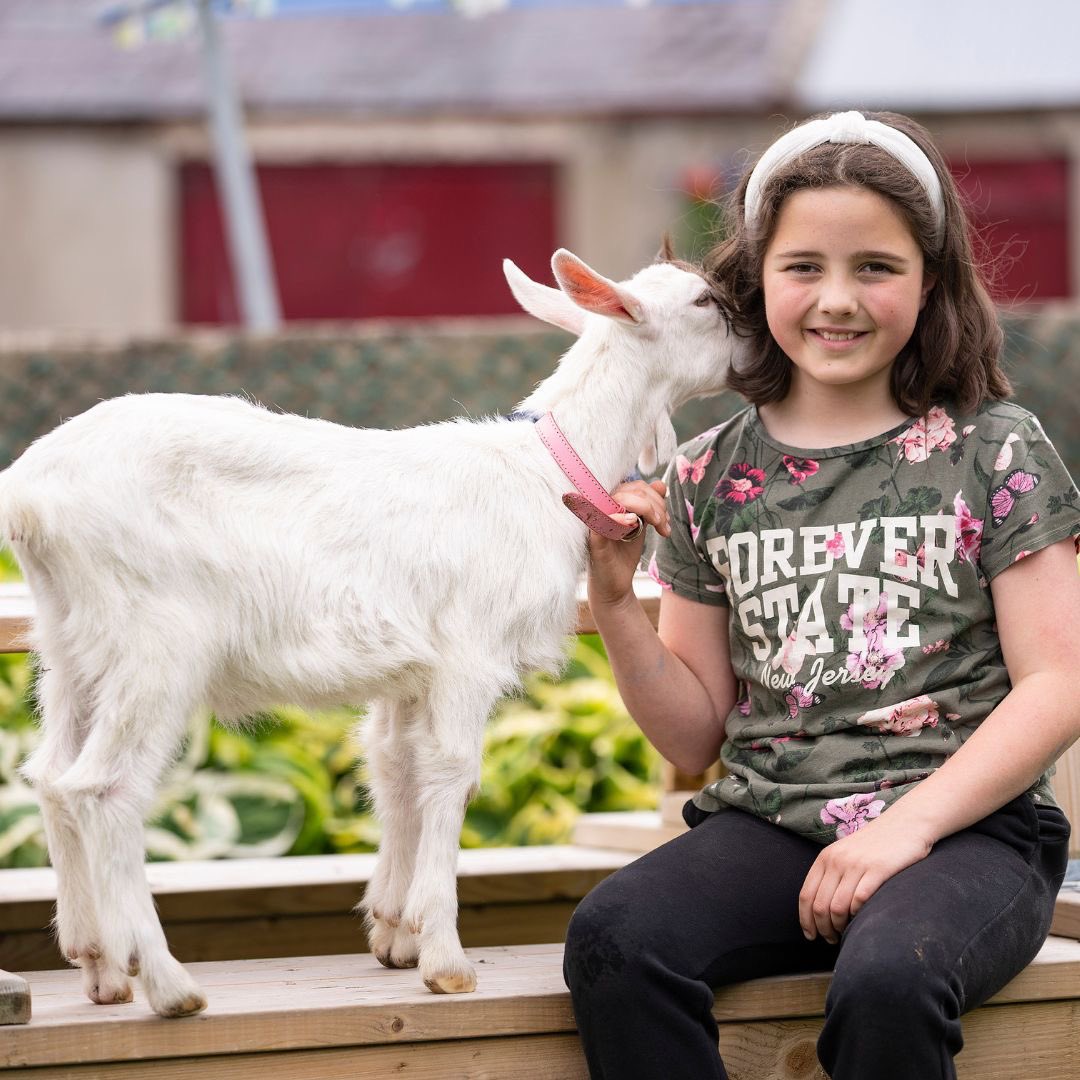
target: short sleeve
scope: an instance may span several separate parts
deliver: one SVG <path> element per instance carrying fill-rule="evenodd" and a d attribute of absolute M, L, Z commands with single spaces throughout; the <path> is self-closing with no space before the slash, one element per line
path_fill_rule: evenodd
<path fill-rule="evenodd" d="M 1080 536 L 1080 503 L 1076 485 L 1036 418 L 1029 414 L 1012 428 L 997 449 L 990 474 L 983 527 L 980 562 L 987 581 L 1024 557 L 1063 539 Z"/>
<path fill-rule="evenodd" d="M 708 559 L 699 543 L 699 531 L 694 519 L 700 518 L 703 504 L 699 491 L 711 490 L 704 480 L 686 485 L 680 479 L 678 463 L 679 457 L 669 465 L 665 479 L 667 487 L 667 505 L 672 531 L 670 537 L 659 537 L 649 562 L 649 572 L 661 585 L 686 598 L 710 605 L 729 606 L 725 580 Z"/>

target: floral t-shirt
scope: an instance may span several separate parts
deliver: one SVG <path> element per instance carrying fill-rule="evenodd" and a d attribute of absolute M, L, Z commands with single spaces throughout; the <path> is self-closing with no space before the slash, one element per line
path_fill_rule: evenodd
<path fill-rule="evenodd" d="M 1080 531 L 1080 506 L 1076 487 L 1034 415 L 1013 404 L 993 402 L 967 416 L 946 405 L 866 442 L 811 452 L 779 444 L 767 434 L 753 406 L 683 447 L 666 475 L 673 535 L 658 542 L 649 570 L 663 586 L 697 602 L 729 606 L 731 662 L 741 685 L 740 699 L 727 719 L 722 758 L 728 774 L 694 796 L 697 807 L 710 813 L 728 805 L 745 809 L 825 844 L 854 832 L 946 760 L 1011 689 L 995 625 L 990 580 L 1024 556 Z M 1053 802 L 1047 774 L 1030 789 L 1033 799 Z"/>

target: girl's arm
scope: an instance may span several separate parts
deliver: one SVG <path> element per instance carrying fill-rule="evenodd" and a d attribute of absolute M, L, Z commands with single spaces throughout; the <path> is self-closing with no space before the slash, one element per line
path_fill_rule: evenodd
<path fill-rule="evenodd" d="M 629 712 L 658 751 L 682 771 L 700 774 L 718 758 L 724 735 L 724 722 L 736 699 L 737 683 L 730 664 L 727 613 L 724 607 L 701 604 L 664 590 L 661 597 L 659 631 L 655 630 L 633 592 L 633 576 L 644 542 L 621 543 L 590 534 L 589 599 L 596 625 L 604 641 L 621 696 Z M 671 531 L 663 500 L 664 484 L 657 480 L 650 485 L 638 482 L 622 486 L 614 493 L 617 500 L 667 536 Z"/>
<path fill-rule="evenodd" d="M 1023 559 L 991 580 L 999 636 L 1012 689 L 954 755 L 880 816 L 855 833 L 828 846 L 816 860 L 800 894 L 800 921 L 807 937 L 821 936 L 834 943 L 848 921 L 887 878 L 926 856 L 937 841 L 980 820 L 1025 791 L 1080 735 L 1080 696 L 1076 689 L 1076 675 L 1080 668 L 1080 581 L 1072 540 L 1063 540 Z"/>

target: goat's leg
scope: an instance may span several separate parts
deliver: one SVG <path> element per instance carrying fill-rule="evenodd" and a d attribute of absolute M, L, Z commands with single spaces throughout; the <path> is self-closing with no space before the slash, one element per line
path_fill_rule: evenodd
<path fill-rule="evenodd" d="M 416 777 L 409 728 L 415 719 L 415 703 L 381 699 L 370 704 L 364 730 L 364 741 L 369 787 L 382 833 L 375 869 L 358 909 L 364 912 L 371 952 L 387 967 L 415 967 L 418 961 L 419 937 L 402 924 L 401 918 L 414 868 L 420 825 L 417 801 Z"/>
<path fill-rule="evenodd" d="M 427 703 L 431 730 L 417 733 L 414 743 L 421 825 L 416 865 L 402 919 L 407 931 L 420 934 L 419 969 L 427 987 L 438 994 L 474 991 L 477 977 L 463 952 L 457 930 L 456 870 L 461 829 L 467 805 L 479 787 L 483 728 L 496 696 L 477 684 L 442 676 L 432 690 Z"/>
<path fill-rule="evenodd" d="M 35 787 L 46 835 L 51 863 L 57 876 L 57 902 L 55 923 L 60 949 L 69 961 L 82 969 L 85 990 L 91 1000 L 103 1004 L 131 1001 L 132 993 L 127 973 L 102 971 L 96 908 L 91 873 L 75 818 L 53 782 L 72 765 L 78 754 L 85 733 L 69 668 L 54 654 L 44 651 L 39 654 L 41 676 L 37 685 L 43 731 L 42 741 L 23 766 L 22 773 Z"/>
<path fill-rule="evenodd" d="M 79 757 L 55 784 L 76 820 L 90 869 L 97 914 L 98 976 L 110 981 L 123 975 L 140 975 L 151 1009 L 166 1018 L 188 1015 L 204 1009 L 207 1001 L 196 983 L 169 951 L 145 875 L 144 819 L 151 807 L 160 778 L 182 738 L 185 716 L 168 695 L 145 696 L 138 705 L 127 693 L 110 694 L 99 687 L 99 704 L 95 709 L 94 726 Z"/>

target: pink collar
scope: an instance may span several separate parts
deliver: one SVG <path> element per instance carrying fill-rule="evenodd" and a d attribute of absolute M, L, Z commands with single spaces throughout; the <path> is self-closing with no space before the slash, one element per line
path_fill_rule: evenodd
<path fill-rule="evenodd" d="M 577 490 L 563 495 L 562 502 L 592 530 L 609 539 L 618 540 L 631 540 L 637 537 L 643 527 L 640 519 L 633 525 L 623 525 L 611 519 L 610 514 L 627 512 L 625 508 L 616 502 L 583 462 L 559 428 L 550 411 L 537 420 L 535 426 L 537 433 L 563 472 Z"/>

